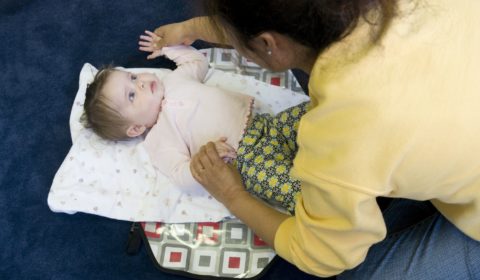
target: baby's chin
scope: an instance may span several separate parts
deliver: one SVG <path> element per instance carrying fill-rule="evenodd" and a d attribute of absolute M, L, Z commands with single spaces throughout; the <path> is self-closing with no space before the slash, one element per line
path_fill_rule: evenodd
<path fill-rule="evenodd" d="M 162 111 L 162 103 L 160 102 L 158 106 L 156 111 L 156 115 L 155 122 L 156 122 L 159 116 L 159 115 Z"/>

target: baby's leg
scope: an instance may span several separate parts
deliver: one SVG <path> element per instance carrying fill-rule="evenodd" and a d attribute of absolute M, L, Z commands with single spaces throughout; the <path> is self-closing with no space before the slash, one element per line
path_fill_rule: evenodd
<path fill-rule="evenodd" d="M 309 102 L 305 102 L 289 108 L 279 113 L 272 118 L 272 127 L 271 131 L 275 130 L 277 132 L 281 134 L 284 138 L 285 143 L 288 145 L 288 148 L 296 153 L 298 149 L 296 141 L 299 123 L 301 118 L 306 112 Z"/>
<path fill-rule="evenodd" d="M 305 110 L 306 104 L 301 105 L 290 108 L 275 116 L 264 114 L 255 116 L 252 123 L 246 131 L 237 153 L 237 167 L 241 174 L 247 190 L 257 196 L 267 201 L 271 204 L 278 205 L 293 214 L 296 200 L 300 192 L 300 182 L 290 177 L 289 173 L 297 150 L 296 141 L 295 142 L 300 117 L 304 114 Z"/>

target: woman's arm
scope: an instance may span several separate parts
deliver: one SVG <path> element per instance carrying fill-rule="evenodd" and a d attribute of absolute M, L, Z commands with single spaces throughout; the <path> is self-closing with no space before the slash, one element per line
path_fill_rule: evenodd
<path fill-rule="evenodd" d="M 349 190 L 335 185 L 329 185 L 325 188 L 318 188 L 308 185 L 306 192 L 308 199 L 299 199 L 295 218 L 279 212 L 253 197 L 245 190 L 238 172 L 233 166 L 224 164 L 215 152 L 213 144 L 209 143 L 201 149 L 199 153 L 193 157 L 190 168 L 195 179 L 201 184 L 218 200 L 222 203 L 238 218 L 250 227 L 256 234 L 273 247 L 281 257 L 294 264 L 302 270 L 315 275 L 326 277 L 338 274 L 347 269 L 351 269 L 363 261 L 370 246 L 385 237 L 385 226 L 379 209 L 374 196 Z"/>
<path fill-rule="evenodd" d="M 193 156 L 190 167 L 192 174 L 197 181 L 205 187 L 216 199 L 222 203 L 238 218 L 246 224 L 260 237 L 266 242 L 273 247 L 276 232 L 281 223 L 290 216 L 282 213 L 276 210 L 252 196 L 245 190 L 239 173 L 233 166 L 225 163 L 218 154 L 215 148 L 215 144 L 211 142 L 202 147 L 198 154 Z"/>
<path fill-rule="evenodd" d="M 213 27 L 209 18 L 209 17 L 204 16 L 202 17 L 197 17 L 181 22 L 164 25 L 156 28 L 154 33 L 159 36 L 159 40 L 155 41 L 158 48 L 162 47 L 182 44 L 185 45 L 190 45 L 197 40 L 201 40 L 212 43 L 227 46 L 232 45 L 227 40 L 224 36 L 219 36 L 220 30 Z"/>

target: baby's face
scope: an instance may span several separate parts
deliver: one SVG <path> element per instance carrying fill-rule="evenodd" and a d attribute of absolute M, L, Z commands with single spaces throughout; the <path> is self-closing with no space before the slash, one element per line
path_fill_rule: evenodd
<path fill-rule="evenodd" d="M 155 74 L 147 73 L 136 74 L 119 70 L 111 73 L 103 89 L 106 98 L 111 101 L 114 108 L 128 120 L 130 120 L 132 125 L 141 125 L 150 128 L 156 123 L 158 115 L 161 109 L 161 103 L 164 97 L 164 88 L 162 83 Z"/>

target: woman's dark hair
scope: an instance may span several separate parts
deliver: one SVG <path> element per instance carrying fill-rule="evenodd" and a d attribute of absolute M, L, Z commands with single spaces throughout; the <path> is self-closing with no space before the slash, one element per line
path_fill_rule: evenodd
<path fill-rule="evenodd" d="M 218 33 L 222 36 L 222 30 L 233 35 L 235 39 L 250 49 L 248 42 L 262 32 L 274 31 L 287 36 L 307 47 L 321 52 L 333 43 L 345 38 L 356 26 L 359 20 L 363 18 L 372 25 L 376 25 L 373 41 L 379 38 L 389 24 L 396 12 L 396 0 L 390 0 L 255 0 L 206 0 L 206 11 Z M 379 13 L 369 13 L 375 10 Z"/>

